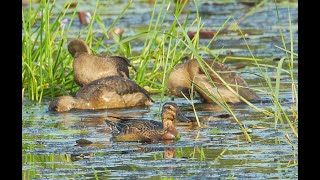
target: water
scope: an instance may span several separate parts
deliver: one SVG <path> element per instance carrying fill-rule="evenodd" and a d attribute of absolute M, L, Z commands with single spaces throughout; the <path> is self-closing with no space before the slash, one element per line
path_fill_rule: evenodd
<path fill-rule="evenodd" d="M 231 106 L 237 116 L 251 132 L 252 143 L 247 143 L 236 122 L 219 108 L 215 106 L 205 106 L 196 101 L 196 107 L 203 129 L 191 124 L 179 124 L 177 128 L 181 135 L 180 141 L 145 143 L 133 142 L 127 143 L 110 141 L 111 136 L 104 126 L 103 119 L 107 116 L 132 117 L 149 120 L 154 119 L 159 121 L 159 113 L 160 99 L 158 95 L 153 95 L 156 103 L 150 107 L 113 110 L 87 111 L 76 110 L 61 114 L 49 112 L 48 107 L 49 99 L 45 99 L 41 104 L 23 100 L 22 120 L 23 152 L 22 160 L 23 170 L 23 179 L 117 179 L 160 179 L 164 178 L 199 179 L 210 179 L 214 178 L 231 179 L 297 179 L 298 173 L 297 168 L 298 152 L 288 142 L 280 123 L 275 130 L 274 118 L 262 114 L 257 112 L 245 104 L 237 104 Z M 264 60 L 263 64 L 277 66 L 277 62 L 273 61 L 274 58 L 284 57 L 285 53 L 274 46 L 282 46 L 274 3 L 266 3 L 258 9 L 256 13 L 240 23 L 240 28 L 246 34 L 247 42 L 252 50 L 253 55 Z M 250 10 L 249 6 L 239 3 L 228 3 L 222 0 L 220 4 L 203 1 L 199 1 L 199 8 L 205 28 L 217 30 L 231 14 L 237 19 Z M 133 35 L 149 25 L 153 5 L 145 1 L 137 1 L 128 11 L 125 17 L 120 19 L 116 26 L 125 29 L 124 37 Z M 242 56 L 251 56 L 240 34 L 236 31 L 231 31 L 218 36 L 210 47 L 223 55 Z M 128 1 L 119 1 L 113 4 L 108 1 L 103 1 L 99 9 L 103 22 L 109 26 Z M 250 64 L 238 71 L 247 81 L 250 86 L 262 90 L 265 86 L 255 74 L 261 73 L 255 66 Z M 290 116 L 290 107 L 292 102 L 290 76 L 283 72 L 281 84 L 280 98 L 286 110 Z M 279 8 L 279 14 L 285 40 L 289 43 L 288 3 L 280 3 Z M 298 34 L 297 21 L 297 3 L 290 3 L 290 10 L 293 28 L 293 39 L 297 39 Z M 190 118 L 194 117 L 192 108 L 186 100 L 181 98 L 173 99 L 181 108 L 183 113 Z M 254 105 L 260 108 L 274 109 L 268 94 L 258 93 L 266 102 Z M 88 4 L 81 3 L 78 9 L 87 10 L 94 9 L 95 1 L 89 1 Z M 82 27 L 76 18 L 73 25 L 74 36 Z M 138 41 L 133 49 L 137 53 L 142 49 L 143 43 Z M 237 65 L 245 62 L 238 60 L 225 62 L 230 65 Z M 294 76 L 297 84 L 297 59 L 294 63 Z M 91 140 L 92 144 L 86 144 L 76 143 L 81 139 Z M 173 20 L 173 16 L 168 15 L 166 19 L 168 26 Z M 275 76 L 276 70 L 269 68 L 268 75 Z M 289 133 L 292 142 L 297 145 L 297 139 Z M 62 5 L 58 3 L 53 13 L 57 13 Z M 211 39 L 201 39 L 200 43 L 207 44 Z M 294 52 L 298 52 L 297 41 L 293 45 Z M 193 21 L 195 17 L 193 10 L 189 22 Z M 163 101 L 171 101 L 168 96 Z M 187 7 L 193 9 L 191 2 Z M 185 16 L 181 15 L 182 21 Z M 291 47 L 287 42 L 286 46 Z"/>
<path fill-rule="evenodd" d="M 192 178 L 215 177 L 226 178 L 230 177 L 245 178 L 297 178 L 297 166 L 289 166 L 297 162 L 297 152 L 287 143 L 283 130 L 274 130 L 274 120 L 248 109 L 243 103 L 233 107 L 240 120 L 251 130 L 253 143 L 247 143 L 238 126 L 230 117 L 221 118 L 222 112 L 198 111 L 202 125 L 206 128 L 198 129 L 191 125 L 177 126 L 182 137 L 179 141 L 169 142 L 142 143 L 134 142 L 127 143 L 110 141 L 111 136 L 103 125 L 102 118 L 108 115 L 114 116 L 137 117 L 144 119 L 159 119 L 158 102 L 148 108 L 132 108 L 128 110 L 76 111 L 60 114 L 48 112 L 47 107 L 48 103 L 46 101 L 40 105 L 25 102 L 23 108 L 23 177 L 51 178 L 90 177 L 94 178 L 96 176 L 100 178 L 111 177 L 153 178 L 160 177 Z M 193 116 L 189 105 L 180 99 L 176 100 L 188 117 Z M 86 139 L 94 142 L 89 145 L 75 143 L 80 139 Z"/>

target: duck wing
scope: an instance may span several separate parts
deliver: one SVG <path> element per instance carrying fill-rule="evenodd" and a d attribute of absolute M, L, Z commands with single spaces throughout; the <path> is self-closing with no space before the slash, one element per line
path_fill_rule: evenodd
<path fill-rule="evenodd" d="M 122 62 L 121 65 L 124 66 L 128 66 L 133 68 L 134 70 L 135 71 L 136 71 L 135 67 L 130 63 L 130 60 L 124 57 L 120 56 L 107 56 L 110 58 L 115 59 Z"/>
<path fill-rule="evenodd" d="M 110 92 L 115 92 L 120 95 L 131 94 L 140 92 L 144 94 L 151 102 L 155 102 L 151 99 L 149 92 L 145 90 L 145 89 L 141 87 L 133 81 L 132 80 L 117 76 L 109 76 L 111 77 L 107 77 L 96 80 L 89 83 L 84 86 L 77 92 L 76 97 L 78 98 L 87 99 L 87 100 L 91 97 L 99 97 L 101 93 L 105 91 Z"/>
<path fill-rule="evenodd" d="M 238 74 L 229 67 L 223 64 L 216 61 L 210 59 L 205 61 L 210 65 L 212 69 L 216 71 L 217 74 L 228 84 L 232 85 L 234 86 L 229 86 L 237 92 L 243 97 L 248 100 L 259 99 L 259 97 L 253 90 L 249 89 L 247 82 Z M 209 68 L 208 70 L 209 74 L 214 83 L 215 83 L 217 87 L 224 87 L 227 91 L 227 89 L 223 84 L 221 80 L 217 77 L 215 73 L 213 73 Z M 204 74 L 205 74 L 201 67 L 199 67 L 199 73 Z"/>
<path fill-rule="evenodd" d="M 150 138 L 151 140 L 153 136 L 160 133 L 160 134 L 164 133 L 163 126 L 161 122 L 150 120 L 127 120 L 123 119 L 115 123 L 108 120 L 106 120 L 107 125 L 109 126 L 114 137 L 115 136 L 123 136 L 131 134 L 132 135 L 136 135 L 139 137 Z"/>
<path fill-rule="evenodd" d="M 132 67 L 134 71 L 136 71 L 135 67 L 130 63 L 130 60 L 124 57 L 120 56 L 119 56 L 102 55 L 98 56 L 104 59 L 108 62 L 109 61 L 113 62 L 113 64 L 115 64 L 117 68 L 118 73 L 123 75 L 127 77 L 128 79 L 129 77 L 129 71 L 128 67 Z"/>
<path fill-rule="evenodd" d="M 198 86 L 195 86 L 195 90 L 206 100 L 206 102 L 216 103 L 215 102 L 210 96 L 214 96 L 218 101 L 222 102 L 224 101 L 234 103 L 240 102 L 240 100 L 238 96 L 234 94 L 224 86 L 223 86 L 216 84 L 215 85 L 215 86 L 210 82 L 208 77 L 206 75 L 202 75 L 202 74 L 194 77 L 193 82 Z"/>
<path fill-rule="evenodd" d="M 138 130 L 139 132 L 147 130 L 158 130 L 163 129 L 163 126 L 161 122 L 150 120 L 120 120 L 118 123 L 119 126 L 123 129 L 128 130 L 126 131 L 134 130 Z M 129 133 L 133 133 L 131 132 L 126 132 Z"/>

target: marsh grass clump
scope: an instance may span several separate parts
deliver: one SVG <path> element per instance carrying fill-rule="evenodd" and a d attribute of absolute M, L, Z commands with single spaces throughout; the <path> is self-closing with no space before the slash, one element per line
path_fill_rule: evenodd
<path fill-rule="evenodd" d="M 50 2 L 45 0 L 41 0 L 38 4 L 33 4 L 31 0 L 28 7 L 22 9 L 22 37 L 22 84 L 25 94 L 29 99 L 41 102 L 42 98 L 48 96 L 52 98 L 57 96 L 73 94 L 78 90 L 79 86 L 74 82 L 72 65 L 73 59 L 66 48 L 69 40 L 74 37 L 75 32 L 70 27 L 77 16 L 78 6 L 73 9 L 70 8 L 71 0 L 66 1 L 60 12 L 57 14 L 53 14 L 53 9 L 56 8 L 56 1 Z M 96 52 L 98 47 L 106 37 L 109 38 L 109 33 L 115 38 L 120 38 L 116 34 L 111 32 L 115 23 L 123 14 L 123 12 L 119 14 L 118 18 L 114 21 L 113 25 L 108 28 L 105 27 L 96 12 L 98 7 L 99 1 L 97 1 L 92 18 L 89 24 L 76 33 L 78 38 L 83 36 L 85 41 L 88 45 L 92 52 Z M 97 39 L 93 30 L 93 24 L 96 22 L 101 27 L 103 36 Z M 124 11 L 129 7 L 130 3 L 125 7 Z M 122 47 L 122 44 L 118 46 Z"/>

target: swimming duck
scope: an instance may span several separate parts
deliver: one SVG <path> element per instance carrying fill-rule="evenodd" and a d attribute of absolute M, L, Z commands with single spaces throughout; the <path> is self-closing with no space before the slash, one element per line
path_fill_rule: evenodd
<path fill-rule="evenodd" d="M 177 65 L 171 72 L 168 79 L 167 86 L 168 90 L 174 95 L 178 97 L 183 97 L 182 92 L 186 95 L 190 95 L 192 81 L 200 87 L 194 86 L 194 89 L 206 102 L 216 104 L 209 96 L 209 95 L 202 91 L 199 87 L 206 90 L 221 102 L 223 102 L 223 98 L 226 102 L 233 103 L 237 103 L 242 101 L 239 96 L 231 92 L 213 72 L 209 69 L 207 69 L 210 76 L 212 80 L 215 84 L 215 86 L 211 83 L 209 79 L 204 72 L 196 59 L 190 59 L 183 63 Z M 223 64 L 218 62 L 211 59 L 206 59 L 205 62 L 218 74 L 225 82 L 229 84 L 232 89 L 240 95 L 247 100 L 253 100 L 260 99 L 258 95 L 253 91 L 251 89 L 247 88 L 248 86 L 245 80 L 229 67 Z M 241 87 L 231 86 L 233 85 L 243 86 Z"/>
<path fill-rule="evenodd" d="M 105 121 L 111 130 L 113 137 L 114 141 L 145 141 L 168 140 L 172 140 L 176 138 L 179 134 L 176 128 L 174 123 L 175 119 L 185 122 L 190 122 L 191 120 L 185 117 L 181 112 L 179 108 L 176 104 L 171 102 L 168 102 L 164 104 L 163 103 L 161 116 L 162 122 L 151 120 L 128 120 L 122 119 L 118 122 L 114 122 L 107 120 Z"/>
<path fill-rule="evenodd" d="M 74 59 L 73 63 L 74 79 L 76 83 L 80 86 L 87 84 L 97 79 L 109 76 L 120 76 L 125 78 L 129 78 L 129 73 L 128 66 L 133 68 L 136 72 L 136 70 L 127 58 L 118 56 L 100 56 L 92 55 L 91 51 L 87 45 L 84 40 L 78 39 L 73 39 L 68 45 L 68 50 Z"/>
<path fill-rule="evenodd" d="M 120 108 L 136 106 L 146 106 L 150 105 L 154 102 L 147 91 L 129 79 L 124 78 L 119 76 L 111 76 L 96 80 L 84 86 L 77 92 L 75 97 L 67 96 L 62 96 L 55 99 L 49 106 L 49 110 L 60 112 L 68 111 L 72 109 L 97 109 Z"/>

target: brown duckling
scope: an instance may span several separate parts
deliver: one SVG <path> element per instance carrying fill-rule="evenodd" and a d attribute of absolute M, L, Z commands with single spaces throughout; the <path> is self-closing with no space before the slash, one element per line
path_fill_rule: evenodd
<path fill-rule="evenodd" d="M 207 91 L 221 102 L 223 102 L 222 98 L 227 102 L 232 103 L 236 103 L 241 102 L 240 97 L 229 90 L 215 74 L 208 68 L 207 70 L 212 80 L 215 84 L 215 86 L 211 83 L 209 79 L 204 72 L 196 59 L 192 59 L 180 64 L 176 65 L 169 75 L 167 86 L 168 90 L 174 95 L 179 97 L 183 97 L 182 93 L 189 96 L 191 89 L 192 81 L 200 87 L 195 86 L 194 85 L 194 90 L 202 96 L 206 102 L 211 103 L 215 103 L 206 93 L 202 91 L 199 87 Z M 248 86 L 245 80 L 229 67 L 211 59 L 204 60 L 205 61 L 225 82 L 229 84 L 232 89 L 240 95 L 247 100 L 253 100 L 260 99 L 258 95 L 253 91 L 251 89 L 247 88 Z"/>
<path fill-rule="evenodd" d="M 117 122 L 114 122 L 107 120 L 106 121 L 112 132 L 113 138 L 116 141 L 145 141 L 168 140 L 172 140 L 176 138 L 179 134 L 176 128 L 174 123 L 175 119 L 185 122 L 190 122 L 191 120 L 185 117 L 181 112 L 179 108 L 176 104 L 171 102 L 168 102 L 164 104 L 163 103 L 161 116 L 162 122 L 151 120 L 127 120 L 123 119 Z"/>
<path fill-rule="evenodd" d="M 118 56 L 101 56 L 91 55 L 91 51 L 87 45 L 83 40 L 79 39 L 73 39 L 68 45 L 68 50 L 70 54 L 74 57 L 73 65 L 74 77 L 76 83 L 80 86 L 82 86 L 91 82 L 98 79 L 109 76 L 120 76 L 125 78 L 129 78 L 129 73 L 128 66 L 133 68 L 136 71 L 135 69 L 127 58 Z"/>
<path fill-rule="evenodd" d="M 117 76 L 111 76 L 96 80 L 84 86 L 76 93 L 76 97 L 66 96 L 62 96 L 55 99 L 49 106 L 49 110 L 55 111 L 59 112 L 68 111 L 72 109 L 99 109 L 120 108 L 136 106 L 146 106 L 150 105 L 154 102 L 147 91 L 129 79 Z"/>

